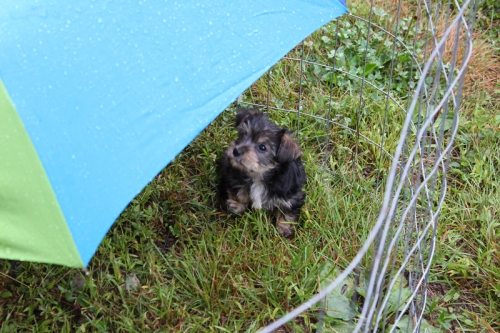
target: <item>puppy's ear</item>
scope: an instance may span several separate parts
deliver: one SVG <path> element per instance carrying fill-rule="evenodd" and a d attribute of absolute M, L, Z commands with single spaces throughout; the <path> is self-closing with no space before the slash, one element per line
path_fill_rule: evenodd
<path fill-rule="evenodd" d="M 236 127 L 238 127 L 241 122 L 248 116 L 253 116 L 259 114 L 260 112 L 256 109 L 239 108 L 237 109 L 236 120 Z"/>
<path fill-rule="evenodd" d="M 277 158 L 278 162 L 283 163 L 288 163 L 302 156 L 302 152 L 299 147 L 297 143 L 291 136 L 289 132 L 284 130 L 281 138 L 281 142 L 277 154 Z"/>

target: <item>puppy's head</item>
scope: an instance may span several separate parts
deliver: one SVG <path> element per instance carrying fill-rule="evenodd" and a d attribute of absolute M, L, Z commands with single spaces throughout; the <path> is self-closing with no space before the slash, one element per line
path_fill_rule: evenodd
<path fill-rule="evenodd" d="M 261 175 L 274 168 L 281 163 L 288 163 L 300 157 L 302 153 L 299 147 L 292 137 L 289 131 L 283 129 L 272 122 L 266 116 L 255 109 L 248 109 L 240 108 L 237 113 L 236 120 L 236 128 L 238 132 L 238 136 L 237 140 L 233 141 L 227 150 L 226 154 L 232 166 L 250 175 Z"/>

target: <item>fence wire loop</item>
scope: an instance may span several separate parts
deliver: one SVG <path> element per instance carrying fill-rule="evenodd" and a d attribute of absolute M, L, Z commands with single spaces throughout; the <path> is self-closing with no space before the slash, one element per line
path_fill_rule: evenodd
<path fill-rule="evenodd" d="M 360 144 L 371 145 L 376 148 L 378 158 L 375 190 L 381 199 L 379 215 L 366 239 L 353 259 L 329 284 L 307 301 L 259 331 L 263 333 L 272 332 L 320 303 L 314 312 L 317 318 L 316 333 L 326 332 L 328 313 L 327 296 L 350 277 L 357 285 L 365 283 L 362 301 L 357 293 L 352 297 L 360 312 L 350 321 L 351 332 L 416 332 L 425 331 L 422 327 L 427 299 L 427 279 L 436 246 L 436 229 L 447 186 L 446 177 L 453 141 L 457 132 L 463 80 L 472 51 L 472 36 L 477 0 L 443 2 L 430 0 L 418 0 L 410 4 L 400 0 L 382 15 L 372 0 L 368 13 L 350 14 L 331 22 L 328 28 L 335 32 L 329 62 L 319 62 L 305 47 L 307 39 L 296 48 L 298 56 L 287 56 L 280 61 L 300 65 L 296 108 L 278 104 L 272 92 L 271 70 L 267 74 L 267 100 L 246 102 L 239 98 L 239 102 L 265 108 L 267 112 L 288 112 L 297 114 L 297 138 L 301 137 L 303 118 L 323 124 L 325 133 L 320 149 L 324 156 L 323 167 L 327 168 L 333 154 L 332 137 L 341 132 L 356 138 L 351 160 L 353 164 L 359 164 Z M 366 33 L 365 47 L 360 56 L 364 72 L 358 73 L 347 68 L 342 57 L 349 41 L 344 40 L 343 28 L 356 25 Z M 304 77 L 311 72 L 321 72 L 329 83 L 325 98 L 329 102 L 323 113 L 313 112 L 305 100 Z M 369 73 L 378 65 L 369 62 L 370 47 L 375 31 L 386 35 L 385 49 L 377 51 L 388 53 L 389 66 L 384 86 Z M 381 95 L 385 107 L 379 117 L 383 121 L 380 140 L 363 134 L 360 123 L 367 116 L 366 101 Z M 336 115 L 336 98 L 344 93 L 359 96 L 354 122 L 346 123 Z M 386 137 L 387 131 L 395 131 L 386 124 L 391 108 L 400 111 L 404 118 L 399 129 L 399 140 L 394 150 L 388 148 Z M 411 78 L 406 89 L 399 89 L 394 83 L 400 81 L 399 73 L 403 54 L 407 61 L 406 74 Z M 373 19 L 375 14 L 392 18 L 385 26 Z M 390 169 L 384 171 L 381 160 L 391 159 Z M 354 174 L 364 168 L 353 168 Z M 344 86 L 338 79 L 343 78 Z"/>

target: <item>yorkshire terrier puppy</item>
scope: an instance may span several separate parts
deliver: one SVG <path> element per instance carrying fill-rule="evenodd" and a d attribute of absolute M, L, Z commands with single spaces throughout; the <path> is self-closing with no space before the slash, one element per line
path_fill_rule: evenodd
<path fill-rule="evenodd" d="M 306 182 L 305 171 L 301 161 L 302 152 L 296 142 L 291 136 L 291 132 L 278 126 L 269 120 L 267 116 L 254 109 L 239 108 L 236 114 L 236 128 L 238 132 L 238 138 L 230 144 L 222 159 L 222 178 L 219 192 L 229 211 L 234 214 L 242 214 L 247 208 L 271 210 L 277 215 L 276 227 L 281 235 L 288 238 L 294 235 L 294 224 L 298 221 L 300 210 L 304 203 L 305 195 L 303 188 Z"/>

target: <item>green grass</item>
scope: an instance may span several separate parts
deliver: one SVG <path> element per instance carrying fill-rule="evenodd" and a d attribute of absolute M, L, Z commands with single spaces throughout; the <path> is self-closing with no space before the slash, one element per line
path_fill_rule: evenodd
<path fill-rule="evenodd" d="M 233 120 L 232 113 L 226 112 L 205 131 L 168 167 L 159 174 L 127 208 L 109 232 L 89 266 L 89 276 L 85 278 L 80 271 L 48 265 L 2 261 L 2 306 L 2 332 L 17 331 L 36 327 L 38 331 L 146 331 L 153 330 L 206 332 L 215 331 L 227 332 L 253 331 L 304 302 L 317 291 L 319 273 L 325 264 L 333 262 L 339 267 L 345 267 L 365 238 L 370 222 L 377 214 L 377 205 L 371 205 L 372 193 L 357 189 L 345 179 L 335 179 L 317 165 L 313 157 L 317 152 L 305 152 L 306 167 L 311 175 L 307 188 L 308 202 L 303 211 L 302 226 L 293 242 L 281 238 L 272 224 L 272 216 L 262 211 L 251 212 L 234 220 L 216 209 L 215 191 L 217 180 L 214 159 L 229 142 Z M 308 315 L 289 325 L 298 329 L 313 328 L 316 316 L 313 309 Z M 127 284 L 137 277 L 139 288 L 127 290 Z"/>
<path fill-rule="evenodd" d="M 295 110 L 299 92 L 302 98 L 302 112 L 319 117 L 330 117 L 338 123 L 329 127 L 320 119 L 277 110 L 270 111 L 270 117 L 280 125 L 297 130 L 308 178 L 307 197 L 296 237 L 292 240 L 282 239 L 274 228 L 272 215 L 261 211 L 252 211 L 234 219 L 219 210 L 216 195 L 217 179 L 217 160 L 234 136 L 234 105 L 228 108 L 133 200 L 108 233 L 90 264 L 88 272 L 51 265 L 0 260 L 0 332 L 253 332 L 307 300 L 321 288 L 323 279 L 345 268 L 362 245 L 379 212 L 385 178 L 392 159 L 376 148 L 372 141 L 393 152 L 398 141 L 404 114 L 393 100 L 385 108 L 385 98 L 372 87 L 365 86 L 364 100 L 359 100 L 359 82 L 341 73 L 334 74 L 320 66 L 304 65 L 302 87 L 297 79 L 301 69 L 297 62 L 283 60 L 271 70 L 270 106 Z M 442 331 L 496 332 L 500 330 L 500 234 L 500 87 L 495 91 L 478 91 L 465 97 L 448 180 L 448 195 L 441 212 L 434 264 L 429 278 L 428 323 Z M 361 58 L 355 54 L 367 27 L 346 18 L 342 26 L 345 36 L 340 66 L 348 72 L 360 74 Z M 305 41 L 305 59 L 323 63 L 333 62 L 334 29 L 330 24 Z M 368 63 L 372 82 L 389 86 L 383 77 L 389 69 L 384 50 L 392 45 L 377 31 L 371 45 Z M 417 78 L 407 71 L 409 60 L 403 49 L 399 51 L 391 88 L 401 94 L 395 100 L 404 106 L 405 93 Z M 318 307 L 313 307 L 279 332 L 313 332 L 318 322 Z M 241 97 L 242 102 L 264 103 L 267 93 L 267 75 Z M 390 24 L 389 14 L 378 10 L 376 14 L 381 25 Z M 289 56 L 298 57 L 302 51 L 299 46 Z M 359 269 L 367 269 L 369 262 L 364 261 Z M 357 139 L 356 128 L 364 135 Z"/>
<path fill-rule="evenodd" d="M 456 160 L 448 175 L 451 182 L 441 218 L 438 240 L 440 247 L 436 254 L 432 278 L 435 283 L 434 287 L 442 288 L 442 292 L 436 299 L 448 317 L 445 321 L 446 325 L 453 325 L 464 332 L 466 327 L 470 332 L 492 332 L 500 330 L 499 314 L 500 310 L 500 233 L 500 122 L 499 101 L 480 94 L 481 101 L 473 100 L 466 103 L 462 117 L 461 128 L 455 143 Z"/>

